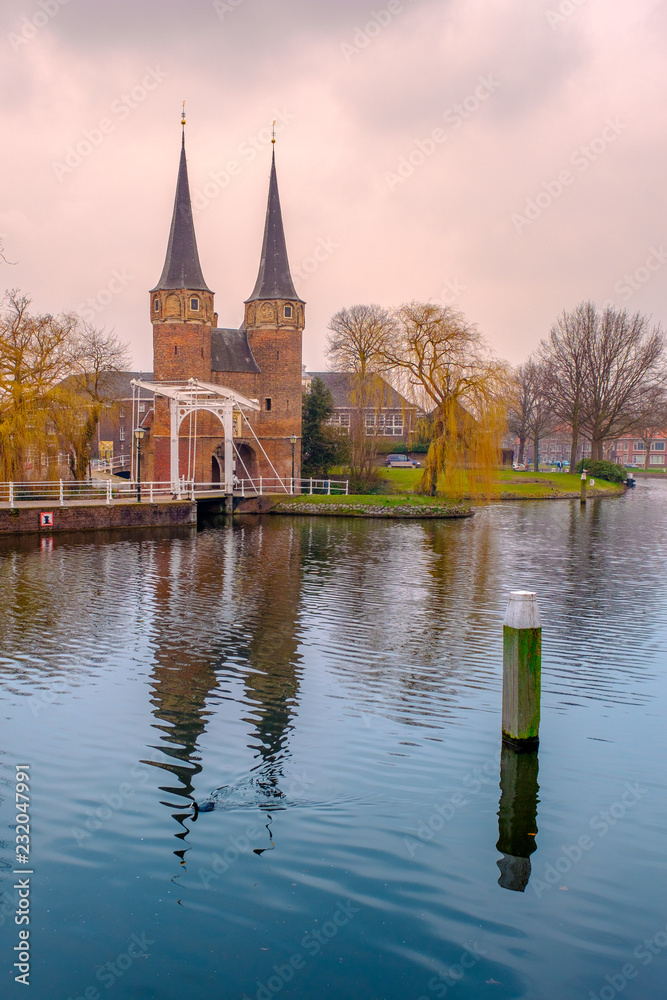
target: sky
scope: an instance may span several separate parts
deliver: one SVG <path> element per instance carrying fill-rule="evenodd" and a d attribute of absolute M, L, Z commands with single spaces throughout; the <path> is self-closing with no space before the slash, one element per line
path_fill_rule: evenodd
<path fill-rule="evenodd" d="M 3 139 L 0 233 L 8 263 L 0 262 L 1 288 L 17 288 L 31 297 L 36 312 L 75 311 L 129 343 L 136 369 L 151 370 L 152 349 L 148 291 L 158 280 L 164 260 L 178 167 L 181 102 L 187 100 L 186 145 L 200 259 L 223 326 L 239 326 L 258 270 L 270 166 L 270 125 L 276 120 L 276 159 L 288 249 L 297 291 L 307 302 L 303 360 L 312 371 L 326 368 L 326 328 L 334 312 L 362 301 L 392 306 L 411 300 L 440 302 L 461 309 L 499 355 L 518 364 L 534 350 L 559 313 L 586 299 L 641 311 L 667 325 L 667 191 L 666 186 L 667 2 L 661 0 L 377 0 L 81 0 L 5 0 L 0 9 L 0 117 Z"/>

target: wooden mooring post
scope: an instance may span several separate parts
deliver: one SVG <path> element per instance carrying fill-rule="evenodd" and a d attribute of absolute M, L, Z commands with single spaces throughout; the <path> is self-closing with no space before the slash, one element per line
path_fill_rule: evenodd
<path fill-rule="evenodd" d="M 587 474 L 586 470 L 582 470 L 581 478 L 580 495 L 580 504 L 586 504 L 587 500 Z"/>
<path fill-rule="evenodd" d="M 541 685 L 541 622 L 536 594 L 528 591 L 512 591 L 510 595 L 504 620 L 503 637 L 503 671 L 502 726 L 503 739 L 517 749 L 531 750 L 537 747 L 539 740 Z"/>

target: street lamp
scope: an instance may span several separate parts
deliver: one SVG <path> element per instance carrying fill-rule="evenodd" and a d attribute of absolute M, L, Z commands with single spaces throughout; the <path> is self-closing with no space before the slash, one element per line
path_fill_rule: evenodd
<path fill-rule="evenodd" d="M 137 502 L 141 502 L 141 442 L 146 432 L 144 428 L 139 427 L 134 430 L 134 435 L 136 443 L 137 453 Z"/>
<path fill-rule="evenodd" d="M 292 470 L 291 474 L 292 482 L 292 489 L 294 488 L 295 466 L 295 446 L 297 442 L 297 438 L 294 433 L 290 436 L 291 450 Z"/>

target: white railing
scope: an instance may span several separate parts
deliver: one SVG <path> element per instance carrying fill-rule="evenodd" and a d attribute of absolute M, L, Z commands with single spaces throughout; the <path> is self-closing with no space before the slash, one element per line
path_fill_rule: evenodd
<path fill-rule="evenodd" d="M 142 482 L 139 486 L 136 482 L 117 480 L 18 482 L 0 483 L 0 504 L 8 504 L 11 508 L 24 504 L 55 504 L 61 506 L 74 502 L 88 503 L 121 501 L 128 502 L 138 501 L 140 496 L 142 502 L 152 502 L 158 499 L 194 499 L 198 496 L 224 496 L 224 484 L 188 481 L 182 478 L 176 486 L 163 482 Z M 255 479 L 234 480 L 234 495 L 244 497 L 271 495 L 348 494 L 349 481 L 306 479 L 284 479 L 259 477 Z"/>
<path fill-rule="evenodd" d="M 247 496 L 253 496 L 271 494 L 301 495 L 306 494 L 347 494 L 349 489 L 349 481 L 288 478 L 284 479 L 263 477 L 240 479 L 235 477 L 233 489 L 236 495 Z M 195 482 L 194 487 L 195 493 L 224 493 L 224 483 L 213 483 Z"/>
<path fill-rule="evenodd" d="M 130 469 L 131 461 L 130 454 L 117 456 L 111 459 L 91 459 L 91 470 L 100 473 L 116 473 L 116 472 Z"/>

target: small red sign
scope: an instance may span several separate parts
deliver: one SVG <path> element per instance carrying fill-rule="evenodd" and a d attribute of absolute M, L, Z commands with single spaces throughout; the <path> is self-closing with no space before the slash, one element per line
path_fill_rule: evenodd
<path fill-rule="evenodd" d="M 54 527 L 54 517 L 53 512 L 40 512 L 40 527 Z"/>

